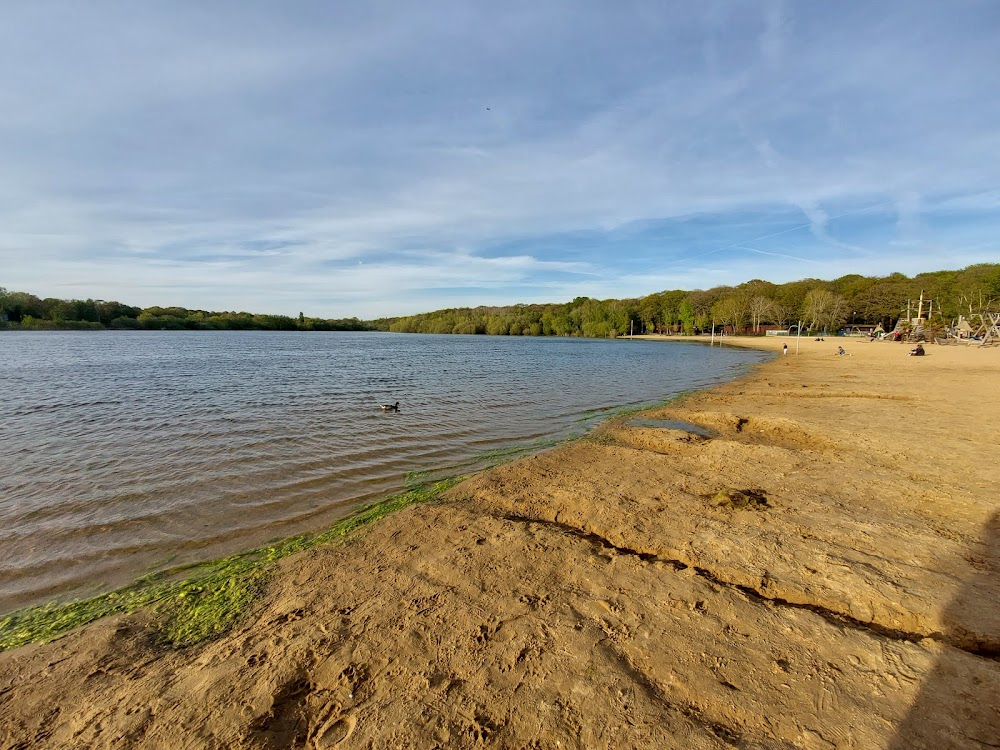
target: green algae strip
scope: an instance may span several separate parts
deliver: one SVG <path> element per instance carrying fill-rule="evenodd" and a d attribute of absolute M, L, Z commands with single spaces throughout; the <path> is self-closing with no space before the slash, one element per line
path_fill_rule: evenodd
<path fill-rule="evenodd" d="M 145 609 L 154 614 L 159 637 L 173 648 L 192 645 L 227 632 L 264 593 L 278 560 L 315 546 L 340 540 L 360 528 L 406 506 L 433 501 L 464 478 L 452 477 L 429 484 L 411 485 L 408 489 L 354 513 L 322 533 L 297 535 L 270 545 L 209 562 L 186 565 L 147 575 L 120 589 L 78 601 L 25 608 L 0 619 L 0 652 L 31 643 L 48 641 L 68 631 L 109 615 L 131 613 Z"/>
<path fill-rule="evenodd" d="M 483 451 L 474 456 L 468 463 L 484 462 L 490 467 L 499 465 L 573 440 L 578 436 L 573 435 L 564 439 L 539 439 L 528 442 L 520 443 L 509 446 Z"/>

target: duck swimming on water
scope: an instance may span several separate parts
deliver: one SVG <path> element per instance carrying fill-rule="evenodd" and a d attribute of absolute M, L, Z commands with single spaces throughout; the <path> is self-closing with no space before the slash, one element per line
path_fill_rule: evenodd
<path fill-rule="evenodd" d="M 384 412 L 394 411 L 397 412 L 399 411 L 399 403 L 398 401 L 393 404 L 383 404 L 379 406 L 379 409 Z"/>

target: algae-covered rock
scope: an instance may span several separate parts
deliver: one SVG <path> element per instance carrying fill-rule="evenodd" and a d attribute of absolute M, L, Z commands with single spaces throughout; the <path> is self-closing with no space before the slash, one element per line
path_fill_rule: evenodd
<path fill-rule="evenodd" d="M 733 510 L 741 509 L 758 510 L 763 510 L 769 507 L 766 494 L 763 490 L 747 489 L 723 488 L 712 497 L 712 503 L 721 508 Z"/>

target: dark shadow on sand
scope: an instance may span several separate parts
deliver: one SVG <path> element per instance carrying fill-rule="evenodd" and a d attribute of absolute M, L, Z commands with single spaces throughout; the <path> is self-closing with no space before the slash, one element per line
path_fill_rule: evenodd
<path fill-rule="evenodd" d="M 996 512 L 985 525 L 982 544 L 972 547 L 968 560 L 977 574 L 964 584 L 945 612 L 946 638 L 961 647 L 944 646 L 930 675 L 922 685 L 916 698 L 889 745 L 890 750 L 928 750 L 1000 748 L 1000 512 Z"/>

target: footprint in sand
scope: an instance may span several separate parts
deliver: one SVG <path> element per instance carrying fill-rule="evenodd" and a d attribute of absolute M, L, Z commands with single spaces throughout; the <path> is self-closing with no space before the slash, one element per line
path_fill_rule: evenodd
<path fill-rule="evenodd" d="M 344 741 L 350 737 L 356 726 L 357 721 L 355 716 L 349 715 L 343 718 L 333 717 L 326 722 L 317 733 L 313 741 L 316 750 L 325 750 L 340 747 Z"/>

